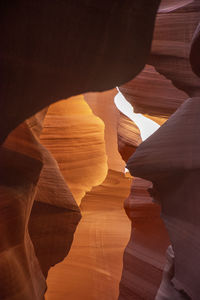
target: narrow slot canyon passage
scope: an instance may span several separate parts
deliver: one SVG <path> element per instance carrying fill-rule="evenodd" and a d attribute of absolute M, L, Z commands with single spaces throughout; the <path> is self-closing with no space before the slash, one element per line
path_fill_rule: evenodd
<path fill-rule="evenodd" d="M 48 289 L 45 298 L 47 300 L 62 300 L 71 299 L 76 300 L 80 299 L 87 300 L 117 300 L 119 293 L 119 284 L 122 272 L 123 256 L 124 250 L 130 237 L 131 224 L 123 208 L 123 201 L 129 194 L 131 179 L 125 177 L 123 173 L 110 170 L 104 182 L 99 186 L 92 189 L 82 200 L 80 208 L 81 208 L 82 218 L 77 228 L 71 250 L 65 260 L 51 269 L 48 276 L 47 283 Z"/>
<path fill-rule="evenodd" d="M 129 196 L 132 178 L 124 173 L 125 164 L 118 151 L 117 136 L 117 130 L 120 113 L 114 103 L 114 97 L 118 91 L 114 89 L 103 93 L 90 93 L 84 97 L 78 96 L 59 102 L 49 108 L 44 121 L 44 128 L 40 138 L 42 142 L 51 152 L 57 160 L 61 171 L 80 208 L 82 216 L 74 235 L 74 239 L 68 256 L 62 261 L 50 269 L 47 280 L 47 290 L 45 300 L 56 300 L 75 299 L 96 300 L 101 299 L 106 300 L 117 299 L 119 294 L 119 287 L 122 271 L 124 250 L 130 238 L 131 224 L 124 209 L 124 200 Z"/>
<path fill-rule="evenodd" d="M 0 94 L 0 300 L 200 300 L 200 207 L 199 172 L 200 158 L 200 0 L 115 0 L 105 1 L 85 0 L 45 1 L 21 0 L 17 1 L 1 1 L 1 36 L 0 66 L 1 71 Z"/>
<path fill-rule="evenodd" d="M 124 201 L 129 197 L 133 178 L 125 170 L 125 164 L 120 155 L 118 142 L 120 138 L 119 133 L 125 142 L 122 148 L 129 147 L 129 151 L 134 152 L 137 146 L 141 142 L 140 131 L 134 122 L 134 117 L 139 123 L 144 139 L 160 127 L 154 122 L 140 115 L 133 113 L 133 107 L 126 100 L 120 92 L 115 89 L 101 93 L 91 93 L 84 96 L 76 96 L 51 106 L 48 110 L 44 123 L 44 128 L 41 136 L 41 140 L 57 159 L 63 174 L 81 210 L 82 218 L 77 227 L 69 254 L 64 260 L 50 269 L 47 280 L 47 290 L 45 300 L 60 300 L 71 299 L 76 300 L 80 299 L 87 300 L 116 300 L 119 296 L 119 285 L 122 277 L 124 252 L 131 236 L 131 223 L 124 208 Z M 141 251 L 143 242 L 139 240 L 134 254 L 137 258 L 137 248 Z M 78 162 L 73 162 L 73 158 L 77 160 L 80 152 L 81 156 Z M 105 150 L 107 155 L 107 162 L 103 157 Z M 151 198 L 144 193 L 146 199 L 151 202 Z M 91 178 L 96 186 L 91 187 Z M 69 157 L 68 151 L 73 151 L 73 154 Z M 132 134 L 133 139 L 126 143 Z M 159 281 L 161 275 L 160 271 L 157 276 Z M 104 124 L 104 131 L 102 131 L 102 120 Z M 106 167 L 109 169 L 104 176 Z M 101 165 L 97 162 L 100 157 Z M 145 190 L 147 186 L 140 186 Z M 63 148 L 60 153 L 60 144 Z M 74 109 L 78 105 L 79 109 Z M 69 140 L 73 141 L 69 145 Z M 76 171 L 80 168 L 80 173 Z M 104 143 L 101 142 L 104 137 Z M 105 176 L 105 180 L 101 179 Z"/>

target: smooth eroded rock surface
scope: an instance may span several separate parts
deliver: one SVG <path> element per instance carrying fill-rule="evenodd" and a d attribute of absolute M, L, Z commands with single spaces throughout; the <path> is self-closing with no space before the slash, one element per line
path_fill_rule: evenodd
<path fill-rule="evenodd" d="M 107 172 L 107 156 L 105 151 L 104 130 L 104 124 L 100 118 L 96 117 L 84 99 L 82 95 L 63 100 L 50 106 L 44 121 L 44 128 L 40 138 L 42 143 L 52 154 L 58 163 L 62 174 L 68 185 L 77 203 L 80 204 L 81 200 L 85 193 L 90 190 L 93 186 L 100 184 L 105 179 Z"/>
<path fill-rule="evenodd" d="M 82 200 L 81 205 L 82 218 L 77 230 L 72 248 L 67 258 L 63 263 L 58 265 L 51 269 L 47 282 L 48 286 L 46 296 L 46 300 L 56 300 L 54 299 L 64 300 L 68 298 L 73 299 L 84 299 L 97 300 L 101 299 L 108 300 L 116 300 L 119 293 L 119 285 L 122 269 L 122 261 L 124 249 L 128 241 L 130 234 L 131 224 L 124 211 L 123 205 L 123 201 L 128 195 L 130 188 L 131 182 L 130 178 L 126 178 L 123 173 L 110 170 L 104 182 L 99 186 L 94 188 L 89 192 L 85 196 Z"/>
<path fill-rule="evenodd" d="M 165 253 L 166 249 L 169 244 L 169 238 L 163 223 L 160 217 L 160 206 L 157 204 L 152 202 L 152 199 L 149 194 L 148 189 L 152 187 L 152 183 L 146 180 L 140 178 L 134 177 L 132 181 L 131 191 L 129 196 L 125 201 L 125 210 L 132 223 L 132 228 L 130 240 L 124 252 L 123 267 L 123 271 L 120 286 L 120 291 L 119 300 L 130 300 L 134 299 L 141 300 L 143 299 L 154 300 L 161 281 L 163 268 L 165 263 Z"/>
<path fill-rule="evenodd" d="M 57 164 L 51 155 L 40 143 L 39 138 L 45 113 L 45 111 L 27 120 L 11 133 L 0 150 L 0 158 L 1 174 L 0 178 L 1 184 L 0 190 L 1 194 L 1 232 L 0 267 L 1 272 L 0 297 L 2 299 L 25 300 L 29 299 L 38 300 L 43 300 L 46 287 L 44 275 L 46 276 L 49 268 L 56 263 L 64 258 L 69 250 L 77 224 L 80 219 L 80 212 L 58 168 Z M 62 216 L 67 217 L 68 235 L 58 235 L 58 231 L 60 232 Z M 66 251 L 59 253 L 60 247 L 65 244 Z M 55 214 L 59 209 L 59 214 L 60 224 L 56 219 L 57 215 Z M 50 216 L 50 212 L 54 211 L 54 217 Z M 37 204 L 33 203 L 37 198 Z"/>
<path fill-rule="evenodd" d="M 182 290 L 185 294 L 184 299 L 190 298 L 196 300 L 199 298 L 199 285 L 198 280 L 200 271 L 198 266 L 195 262 L 199 261 L 199 234 L 200 230 L 199 223 L 199 217 L 200 213 L 199 208 L 199 167 L 200 163 L 199 158 L 199 126 L 200 98 L 196 97 L 188 100 L 182 105 L 160 129 L 144 142 L 140 146 L 128 162 L 128 167 L 132 175 L 139 176 L 152 181 L 154 185 L 153 197 L 161 203 L 162 213 L 162 217 L 168 230 L 174 253 L 174 273 L 172 277 L 172 283 L 182 298 Z M 170 288 L 166 294 L 166 299 L 170 299 L 171 295 Z"/>
<path fill-rule="evenodd" d="M 52 103 L 59 100 L 88 91 L 100 91 L 113 88 L 131 79 L 141 71 L 145 64 L 150 50 L 156 13 L 160 0 L 127 0 L 123 1 L 119 0 L 104 0 L 100 2 L 96 0 L 55 1 L 51 2 L 47 0 L 43 1 L 22 0 L 15 2 L 2 2 L 0 7 L 1 15 L 0 19 L 1 52 L 0 58 L 2 79 L 0 87 L 2 100 L 0 106 L 2 114 L 0 121 L 0 138 L 2 142 L 10 131 L 26 119 Z M 12 112 L 9 111 L 12 106 Z"/>

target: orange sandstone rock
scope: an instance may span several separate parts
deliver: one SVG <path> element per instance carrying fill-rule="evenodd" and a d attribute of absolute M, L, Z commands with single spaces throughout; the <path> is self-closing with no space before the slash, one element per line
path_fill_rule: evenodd
<path fill-rule="evenodd" d="M 92 111 L 84 99 L 82 95 L 65 100 L 63 100 L 50 106 L 44 121 L 44 128 L 40 138 L 43 145 L 51 152 L 58 163 L 62 174 L 70 189 L 78 204 L 80 204 L 82 198 L 92 187 L 101 183 L 105 179 L 107 172 L 107 158 L 105 150 L 104 133 L 104 125 L 102 121 L 92 113 Z"/>
<path fill-rule="evenodd" d="M 57 265 L 50 270 L 47 282 L 48 288 L 45 296 L 47 300 L 56 300 L 54 299 L 64 300 L 68 298 L 73 299 L 84 299 L 97 300 L 101 299 L 106 300 L 117 299 L 119 292 L 119 285 L 122 269 L 122 262 L 124 249 L 129 239 L 131 226 L 130 222 L 125 213 L 123 206 L 123 201 L 128 195 L 131 183 L 131 179 L 125 177 L 123 173 L 111 170 L 109 170 L 105 181 L 100 185 L 87 192 L 81 203 L 82 218 L 77 229 L 72 247 L 68 256 L 62 263 Z"/>
<path fill-rule="evenodd" d="M 118 126 L 120 115 L 120 113 L 117 108 L 114 102 L 114 98 L 117 93 L 117 89 L 111 90 L 99 93 L 90 93 L 84 94 L 84 98 L 92 110 L 94 114 L 100 118 L 104 122 L 105 128 L 105 136 L 104 134 L 106 152 L 108 160 L 107 161 L 109 169 L 117 171 L 124 172 L 125 164 L 118 151 L 118 142 L 117 138 L 118 132 Z"/>
<path fill-rule="evenodd" d="M 46 288 L 45 277 L 48 270 L 52 265 L 63 259 L 66 255 L 71 245 L 75 229 L 80 217 L 80 212 L 70 192 L 67 187 L 55 161 L 50 154 L 40 143 L 38 137 L 40 133 L 45 112 L 41 112 L 32 118 L 26 121 L 13 131 L 9 136 L 0 150 L 1 181 L 1 185 L 0 189 L 1 193 L 1 217 L 0 268 L 1 272 L 0 297 L 2 299 L 28 300 L 26 299 L 40 300 L 44 299 L 44 295 Z M 61 225 L 66 225 L 67 222 L 68 227 L 65 234 L 58 235 L 61 229 Z M 63 253 L 63 244 L 66 245 Z M 37 198 L 37 202 L 33 203 Z"/>

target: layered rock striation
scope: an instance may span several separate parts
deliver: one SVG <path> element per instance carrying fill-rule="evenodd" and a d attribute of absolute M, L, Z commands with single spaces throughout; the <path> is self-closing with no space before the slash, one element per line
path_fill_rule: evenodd
<path fill-rule="evenodd" d="M 89 191 L 82 200 L 80 206 L 82 214 L 82 218 L 77 229 L 72 247 L 68 256 L 64 261 L 50 270 L 47 282 L 48 286 L 46 297 L 47 300 L 56 300 L 54 299 L 64 300 L 68 298 L 73 299 L 86 299 L 97 300 L 101 299 L 108 300 L 113 300 L 117 299 L 119 292 L 119 285 L 122 269 L 122 262 L 124 249 L 129 239 L 131 226 L 130 222 L 125 213 L 123 206 L 123 201 L 128 195 L 130 188 L 131 182 L 130 178 L 125 177 L 123 173 L 117 171 L 109 170 L 106 178 L 102 184 Z"/>
<path fill-rule="evenodd" d="M 1 174 L 0 179 L 0 224 L 1 228 L 0 259 L 0 299 L 43 300 L 46 287 L 45 279 L 50 267 L 64 259 L 70 249 L 76 227 L 80 219 L 80 212 L 72 194 L 79 205 L 83 196 L 87 193 L 81 205 L 86 217 L 75 245 L 76 252 L 71 257 L 77 261 L 78 269 L 69 261 L 70 270 L 75 272 L 68 278 L 76 298 L 87 297 L 89 288 L 91 298 L 109 300 L 116 296 L 121 265 L 117 264 L 123 254 L 120 240 L 126 241 L 129 225 L 121 206 L 121 196 L 126 197 L 122 186 L 130 185 L 130 180 L 112 171 L 107 172 L 107 155 L 110 169 L 121 171 L 123 166 L 121 158 L 119 170 L 117 164 L 119 157 L 116 145 L 116 136 L 110 140 L 106 129 L 106 149 L 104 141 L 104 126 L 101 120 L 95 117 L 82 96 L 62 101 L 50 107 L 45 118 L 43 132 L 39 141 L 45 111 L 27 120 L 31 116 L 50 104 L 73 95 L 93 91 L 100 91 L 120 85 L 120 90 L 137 111 L 144 113 L 161 123 L 173 113 L 172 117 L 152 136 L 139 146 L 140 140 L 138 129 L 127 118 L 115 111 L 111 102 L 108 108 L 114 111 L 106 115 L 103 109 L 91 103 L 89 95 L 85 96 L 90 106 L 94 108 L 108 126 L 110 116 L 118 127 L 119 150 L 125 161 L 134 150 L 136 154 L 127 162 L 131 174 L 140 178 L 134 178 L 131 193 L 125 203 L 125 209 L 132 222 L 131 238 L 124 255 L 124 266 L 119 299 L 154 299 L 158 300 L 199 299 L 200 292 L 198 283 L 199 271 L 199 207 L 198 172 L 200 94 L 199 63 L 199 29 L 200 7 L 199 0 L 186 0 L 182 1 L 162 0 L 158 11 L 153 41 L 151 48 L 155 18 L 160 0 L 113 1 L 71 1 L 39 2 L 23 0 L 15 3 L 1 3 L 1 70 L 3 75 L 1 80 L 0 157 Z M 161 206 L 161 214 L 173 245 L 167 249 L 167 259 L 160 288 L 155 295 L 160 282 L 164 259 L 164 251 L 169 244 L 168 237 L 159 216 L 159 207 L 152 203 L 147 193 L 150 183 L 144 180 L 153 181 L 152 195 Z M 67 298 L 63 290 L 66 282 L 61 281 L 59 297 Z M 81 284 L 87 278 L 87 285 L 77 289 L 77 273 Z M 83 262 L 79 256 L 80 246 L 82 255 L 88 258 Z M 55 297 L 55 292 L 50 291 L 47 297 Z M 136 79 L 124 84 L 138 74 Z M 117 131 L 111 126 L 113 136 Z M 82 272 L 78 272 L 81 265 Z M 147 61 L 145 69 L 141 72 Z"/>
<path fill-rule="evenodd" d="M 134 108 L 134 112 L 154 116 L 168 118 L 187 98 L 187 94 L 184 92 L 176 88 L 169 79 L 166 78 L 162 75 L 157 72 L 154 67 L 150 65 L 146 65 L 144 69 L 136 78 L 120 87 L 120 91 L 128 101 L 132 104 Z"/>
<path fill-rule="evenodd" d="M 57 161 L 62 174 L 78 204 L 80 204 L 81 200 L 87 191 L 89 191 L 93 186 L 101 184 L 105 178 L 108 170 L 107 163 L 107 157 L 105 149 L 104 132 L 104 124 L 101 119 L 95 116 L 82 95 L 63 100 L 50 106 L 47 112 L 44 122 L 44 127 L 41 134 L 40 139 L 42 143 L 52 154 Z"/>
<path fill-rule="evenodd" d="M 174 271 L 171 282 L 175 289 L 179 291 L 181 297 L 183 292 L 192 299 L 199 299 L 199 288 L 198 279 L 199 273 L 198 266 L 194 262 L 199 260 L 199 225 L 198 221 L 199 217 L 198 200 L 199 196 L 198 187 L 198 135 L 200 100 L 199 98 L 193 98 L 186 101 L 159 130 L 148 139 L 142 143 L 128 163 L 128 167 L 132 174 L 152 181 L 154 185 L 154 190 L 153 195 L 157 201 L 161 202 L 162 216 L 170 236 L 174 253 Z M 165 299 L 171 299 L 172 295 L 169 288 L 166 292 Z"/>
<path fill-rule="evenodd" d="M 45 112 L 43 112 L 25 122 L 12 132 L 1 147 L 1 179 L 1 229 L 0 272 L 1 276 L 0 293 L 1 299 L 31 299 L 36 300 L 43 299 L 46 288 L 45 277 L 50 267 L 59 261 L 63 259 L 70 247 L 72 242 L 74 232 L 77 224 L 80 219 L 80 212 L 58 168 L 57 164 L 51 155 L 40 143 L 38 137 L 40 133 Z M 63 215 L 68 216 L 68 235 L 62 235 L 58 236 L 59 224 L 55 224 L 55 214 L 56 208 L 60 207 L 59 218 Z M 56 253 L 60 246 L 58 242 L 63 245 L 65 243 L 67 249 L 64 254 Z M 54 218 L 49 218 L 51 209 L 54 210 Z M 57 241 L 56 251 L 50 246 L 54 245 Z"/>
<path fill-rule="evenodd" d="M 127 161 L 130 156 L 134 153 L 136 149 L 142 141 L 140 135 L 140 131 L 136 124 L 122 113 L 120 113 L 120 117 L 118 121 L 117 135 L 118 141 L 118 150 L 121 155 L 123 160 Z"/>
<path fill-rule="evenodd" d="M 120 113 L 116 106 L 114 102 L 114 98 L 117 93 L 116 87 L 115 89 L 99 93 L 90 93 L 84 94 L 84 98 L 92 110 L 93 113 L 101 119 L 104 123 L 105 127 L 104 136 L 105 142 L 105 146 L 107 158 L 108 169 L 114 170 L 116 171 L 123 172 L 125 167 L 125 163 L 121 157 L 118 151 L 118 129 L 119 125 Z"/>
<path fill-rule="evenodd" d="M 165 262 L 165 253 L 166 249 L 169 244 L 169 241 L 167 233 L 163 223 L 160 217 L 160 205 L 153 203 L 148 191 L 151 187 L 152 183 L 146 180 L 140 178 L 134 177 L 132 181 L 131 191 L 129 196 L 125 201 L 124 207 L 126 212 L 132 223 L 132 227 L 130 240 L 124 252 L 123 265 L 123 271 L 120 286 L 119 300 L 143 299 L 154 300 L 162 278 L 162 273 Z"/>

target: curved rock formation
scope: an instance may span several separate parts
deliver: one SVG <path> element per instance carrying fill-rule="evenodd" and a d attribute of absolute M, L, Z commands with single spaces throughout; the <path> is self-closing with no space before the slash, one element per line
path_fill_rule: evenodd
<path fill-rule="evenodd" d="M 186 148 L 195 144 L 194 131 L 195 116 L 189 112 L 186 119 L 186 113 L 182 111 L 182 119 L 185 115 L 181 122 L 186 124 L 178 129 L 170 118 L 171 130 L 167 135 L 166 122 L 158 132 L 141 144 L 129 161 L 128 167 L 132 175 L 144 178 L 154 182 L 153 194 L 159 202 L 161 198 L 162 214 L 172 241 L 175 256 L 173 260 L 169 250 L 167 255 L 168 262 L 165 268 L 161 285 L 156 297 L 157 300 L 166 299 L 197 299 L 199 294 L 198 287 L 198 270 L 192 271 L 191 265 L 195 262 L 188 258 L 189 252 L 194 259 L 194 252 L 190 245 L 196 248 L 198 244 L 197 239 L 191 241 L 184 233 L 185 230 L 191 232 L 189 228 L 194 225 L 188 224 L 186 214 L 192 215 L 189 202 L 187 208 L 180 208 L 181 200 L 185 201 L 181 193 L 181 186 L 186 186 L 186 180 L 182 181 L 181 176 L 187 176 L 180 173 L 191 161 L 192 150 Z M 199 1 L 187 1 L 179 3 L 175 0 L 173 4 L 165 1 L 161 5 L 157 17 L 151 55 L 149 61 L 155 68 L 147 66 L 138 77 L 120 88 L 121 91 L 137 112 L 142 112 L 154 117 L 167 117 L 176 110 L 187 97 L 187 95 L 199 95 L 200 80 L 193 74 L 188 57 L 198 67 L 198 51 L 198 33 L 197 28 L 192 46 L 191 54 L 189 53 L 193 34 L 199 21 L 200 13 Z M 154 286 L 154 290 L 150 284 L 146 291 L 147 284 L 139 284 L 144 275 L 144 270 L 151 271 L 151 267 L 145 268 L 141 263 L 135 264 L 134 246 L 137 250 L 137 229 L 137 224 L 135 224 L 134 241 L 131 246 L 131 239 L 124 256 L 124 267 L 121 285 L 120 299 L 128 299 L 133 297 L 140 299 L 154 299 L 160 278 Z M 167 236 L 162 225 L 163 233 L 159 233 L 166 248 Z M 180 171 L 176 170 L 177 160 L 179 161 Z M 141 270 L 140 276 L 136 276 L 140 266 Z M 154 276 L 151 274 L 147 280 L 153 280 Z M 164 250 L 163 246 L 161 257 L 163 258 Z M 158 227 L 151 232 L 156 233 Z M 198 230 L 197 226 L 194 230 L 197 234 Z M 144 249 L 148 250 L 148 243 Z M 137 200 L 137 191 L 134 196 Z M 128 278 L 134 278 L 133 282 Z M 131 202 L 128 198 L 129 207 Z M 178 209 L 183 212 L 177 213 Z M 149 231 L 147 226 L 145 232 Z M 196 260 L 200 259 L 196 255 Z M 137 207 L 133 208 L 137 211 Z"/>
<path fill-rule="evenodd" d="M 147 114 L 151 116 L 165 117 L 169 117 L 187 98 L 187 94 L 175 88 L 171 82 L 163 76 L 158 73 L 153 66 L 146 65 L 144 69 L 136 78 L 120 87 L 120 92 L 125 96 L 126 100 L 130 102 L 134 108 L 134 112 L 137 113 Z"/>
<path fill-rule="evenodd" d="M 99 118 L 94 115 L 82 96 L 81 95 L 65 100 L 63 100 L 50 106 L 44 121 L 44 127 L 40 139 L 43 145 L 52 153 L 58 164 L 63 175 L 70 189 L 78 204 L 80 204 L 81 200 L 87 191 L 89 191 L 93 186 L 101 184 L 105 178 L 107 173 L 107 157 L 105 152 L 104 131 L 104 124 Z"/>
<path fill-rule="evenodd" d="M 174 254 L 173 250 L 171 246 L 169 246 L 166 253 L 166 258 L 167 260 L 164 268 L 162 280 L 161 284 L 156 296 L 155 300 L 164 300 L 168 299 L 181 300 L 190 300 L 191 298 L 186 294 L 182 291 L 181 292 L 175 289 L 173 284 L 172 281 L 174 274 Z"/>
<path fill-rule="evenodd" d="M 102 1 L 86 0 L 46 1 L 21 0 L 14 3 L 3 1 L 0 6 L 1 65 L 0 140 L 3 144 L 0 148 L 1 185 L 0 218 L 1 229 L 0 266 L 0 298 L 6 300 L 42 300 L 46 289 L 45 278 L 50 267 L 63 259 L 69 251 L 76 226 L 80 218 L 80 212 L 65 182 L 67 181 L 78 203 L 87 191 L 81 205 L 84 217 L 71 257 L 58 271 L 62 277 L 59 285 L 52 276 L 54 291 L 50 289 L 46 296 L 55 299 L 55 290 L 59 288 L 59 297 L 63 299 L 67 297 L 113 300 L 117 297 L 123 243 L 127 242 L 129 223 L 121 207 L 121 199 L 127 192 L 131 178 L 126 178 L 119 172 L 109 171 L 103 185 L 90 189 L 103 181 L 107 173 L 106 152 L 108 156 L 109 167 L 118 170 L 117 161 L 116 135 L 109 140 L 106 130 L 107 148 L 105 152 L 104 123 L 94 116 L 82 97 L 65 100 L 50 107 L 45 120 L 45 126 L 41 139 L 57 160 L 40 144 L 39 137 L 45 112 L 25 121 L 29 117 L 54 102 L 76 94 L 106 89 L 123 84 L 120 89 L 137 110 L 157 119 L 161 123 L 181 105 L 188 95 L 192 97 L 151 137 L 141 144 L 127 164 L 133 174 L 154 182 L 151 194 L 161 203 L 162 215 L 173 245 L 167 250 L 167 262 L 156 300 L 189 299 L 198 300 L 200 292 L 198 281 L 200 269 L 197 263 L 200 258 L 199 235 L 199 200 L 198 171 L 200 97 L 199 60 L 199 32 L 200 0 L 163 0 L 159 8 L 151 52 L 149 56 L 156 12 L 161 0 L 118 0 Z M 150 183 L 136 177 L 133 182 L 131 194 L 125 203 L 125 209 L 132 222 L 132 235 L 124 255 L 124 267 L 120 290 L 120 300 L 135 299 L 153 299 L 160 281 L 164 258 L 164 250 L 168 244 L 167 236 L 160 219 L 158 206 L 152 204 L 147 192 Z M 108 125 L 110 116 L 118 126 L 120 152 L 125 161 L 140 142 L 138 131 L 126 118 L 115 111 L 106 114 L 95 104 L 89 103 Z M 148 60 L 148 65 L 135 80 L 125 84 L 142 70 Z M 63 270 L 67 267 L 70 272 L 67 277 Z M 62 289 L 68 287 L 67 295 Z M 113 101 L 108 107 L 113 110 Z M 120 171 L 123 165 L 120 157 Z M 77 275 L 80 285 L 77 289 Z M 98 101 L 102 98 L 96 94 Z"/>
<path fill-rule="evenodd" d="M 140 135 L 140 131 L 139 129 L 134 122 L 124 115 L 125 114 L 120 113 L 120 117 L 118 123 L 117 135 L 118 139 L 118 149 L 124 161 L 127 161 L 131 155 L 135 152 L 136 149 L 142 141 Z"/>
<path fill-rule="evenodd" d="M 46 287 L 44 278 L 37 259 L 35 255 L 33 246 L 28 231 L 28 223 L 33 203 L 42 166 L 42 157 L 35 138 L 33 134 L 25 122 L 10 135 L 0 150 L 1 180 L 1 199 L 0 203 L 1 209 L 1 226 L 0 269 L 1 278 L 0 293 L 1 299 L 23 299 L 42 300 Z"/>
<path fill-rule="evenodd" d="M 48 288 L 45 296 L 47 300 L 53 300 L 57 299 L 62 300 L 70 299 L 113 300 L 117 299 L 119 291 L 119 283 L 121 275 L 123 252 L 129 238 L 131 226 L 123 208 L 123 200 L 128 196 L 131 182 L 130 178 L 125 178 L 124 174 L 120 172 L 109 170 L 105 181 L 99 186 L 94 188 L 89 192 L 85 196 L 82 200 L 81 205 L 82 218 L 77 229 L 72 247 L 66 260 L 62 263 L 57 265 L 50 270 L 47 282 Z"/>
<path fill-rule="evenodd" d="M 71 245 L 74 231 L 80 218 L 80 213 L 76 204 L 67 188 L 65 183 L 54 160 L 48 152 L 39 142 L 38 138 L 42 125 L 42 121 L 45 112 L 43 112 L 22 124 L 9 135 L 0 151 L 1 179 L 1 239 L 0 262 L 1 274 L 0 299 L 31 299 L 36 300 L 43 299 L 46 288 L 45 280 L 42 272 L 46 275 L 50 266 L 64 258 Z M 68 221 L 64 222 L 68 224 L 68 235 L 58 235 L 59 227 L 60 224 L 55 224 L 56 217 L 55 212 L 60 205 L 59 218 L 68 216 Z M 67 249 L 63 255 L 59 253 L 61 243 L 65 243 Z M 51 210 L 54 210 L 54 218 L 49 218 Z M 38 203 L 34 205 L 34 210 L 32 211 L 33 202 L 37 198 Z M 57 253 L 53 248 L 49 248 L 53 244 L 55 249 L 55 243 L 56 241 Z"/>
<path fill-rule="evenodd" d="M 80 212 L 70 191 L 60 171 L 57 163 L 50 153 L 41 145 L 44 166 L 41 172 L 37 187 L 37 191 L 31 212 L 29 223 L 29 232 L 34 246 L 35 252 L 40 264 L 43 273 L 47 278 L 48 270 L 53 266 L 64 259 L 67 255 L 70 249 L 73 240 L 73 236 L 80 218 Z"/>
<path fill-rule="evenodd" d="M 92 110 L 94 114 L 101 118 L 105 125 L 105 147 L 106 149 L 108 169 L 114 170 L 116 171 L 123 172 L 125 167 L 125 163 L 122 159 L 118 151 L 118 143 L 117 138 L 118 124 L 120 115 L 119 111 L 114 103 L 114 98 L 117 93 L 117 88 L 109 91 L 98 93 L 90 93 L 84 94 L 84 98 Z"/>
<path fill-rule="evenodd" d="M 168 117 L 188 98 L 187 95 L 195 95 L 199 93 L 200 85 L 200 80 L 192 71 L 189 60 L 190 48 L 193 35 L 195 28 L 196 32 L 194 36 L 192 49 L 190 59 L 194 68 L 198 68 L 199 45 L 198 36 L 199 27 L 196 29 L 200 16 L 200 5 L 198 0 L 194 1 L 189 1 L 162 1 L 157 15 L 151 54 L 148 62 L 154 66 L 146 65 L 145 69 L 133 80 L 120 87 L 120 90 L 125 97 L 134 107 L 133 111 L 160 117 Z"/>
<path fill-rule="evenodd" d="M 154 36 L 152 43 L 151 55 L 149 61 L 149 63 L 153 65 L 158 72 L 171 80 L 176 87 L 186 92 L 191 98 L 200 92 L 200 80 L 192 71 L 189 59 L 190 49 L 192 38 L 200 19 L 200 4 L 198 0 L 191 1 L 181 1 L 179 5 L 172 10 L 170 8 L 171 0 L 168 6 L 169 10 L 164 14 L 162 10 L 158 12 L 155 25 Z"/>
<path fill-rule="evenodd" d="M 199 145 L 198 141 L 199 129 L 200 98 L 198 97 L 186 101 L 171 117 L 163 126 L 148 139 L 140 145 L 133 156 L 128 162 L 128 167 L 132 175 L 138 176 L 152 181 L 154 184 L 154 195 L 157 200 L 161 202 L 162 212 L 162 217 L 168 230 L 174 252 L 174 272 L 172 280 L 173 285 L 179 292 L 182 298 L 182 291 L 187 294 L 184 299 L 189 296 L 191 299 L 198 300 L 200 291 L 198 279 L 200 270 L 195 262 L 199 261 L 200 257 L 199 236 L 200 229 L 199 224 L 199 215 L 200 215 L 198 202 L 199 196 L 198 184 L 199 150 Z M 165 297 L 167 299 L 172 299 L 172 295 L 169 288 Z"/>
<path fill-rule="evenodd" d="M 145 64 L 150 50 L 155 18 L 160 0 L 145 0 L 133 1 L 127 0 L 123 1 L 119 0 L 101 1 L 94 0 L 58 1 L 51 2 L 45 1 L 22 0 L 17 2 L 1 2 L 1 29 L 0 33 L 1 39 L 1 70 L 2 78 L 0 87 L 2 100 L 0 106 L 2 114 L 0 121 L 0 138 L 1 143 L 11 130 L 25 120 L 53 102 L 78 94 L 89 91 L 105 90 L 121 84 L 131 79 L 141 71 Z M 14 113 L 10 113 L 11 106 Z M 23 106 L 23 110 L 17 109 Z"/>

